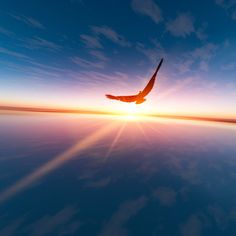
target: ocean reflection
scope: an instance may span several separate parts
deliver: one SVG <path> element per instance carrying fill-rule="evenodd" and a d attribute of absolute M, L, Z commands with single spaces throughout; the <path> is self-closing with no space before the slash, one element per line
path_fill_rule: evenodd
<path fill-rule="evenodd" d="M 161 119 L 145 119 L 129 121 L 110 116 L 62 115 L 4 115 L 0 117 L 0 213 L 0 235 L 144 235 L 193 235 L 199 233 L 203 235 L 233 235 L 236 231 L 235 223 L 236 217 L 236 192 L 234 185 L 236 178 L 236 131 L 235 126 L 206 122 L 180 121 Z"/>

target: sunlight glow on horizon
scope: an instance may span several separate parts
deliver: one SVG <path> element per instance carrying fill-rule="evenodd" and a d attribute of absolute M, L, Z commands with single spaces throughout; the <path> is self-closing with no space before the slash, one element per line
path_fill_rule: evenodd
<path fill-rule="evenodd" d="M 160 89 L 161 85 L 157 84 L 151 94 L 147 96 L 147 101 L 142 104 L 126 103 L 108 100 L 104 94 L 107 89 L 96 91 L 92 91 L 92 96 L 87 96 L 86 93 L 77 95 L 75 91 L 71 93 L 61 94 L 57 94 L 57 91 L 54 95 L 47 93 L 43 93 L 39 95 L 30 97 L 26 94 L 22 93 L 22 97 L 18 94 L 11 96 L 10 92 L 7 97 L 0 94 L 0 106 L 16 106 L 42 108 L 63 109 L 72 109 L 98 111 L 114 113 L 120 113 L 129 116 L 133 115 L 158 114 L 190 115 L 197 116 L 209 116 L 231 118 L 236 118 L 236 111 L 232 107 L 234 103 L 232 99 L 228 101 L 220 96 L 211 95 L 204 93 L 186 93 L 181 92 L 185 85 L 181 86 L 178 84 L 166 90 L 164 88 Z"/>
<path fill-rule="evenodd" d="M 0 95 L 0 106 L 16 106 L 40 108 L 63 109 L 70 109 L 95 111 L 124 114 L 129 120 L 138 115 L 155 114 L 185 115 L 198 116 L 207 116 L 229 118 L 236 118 L 236 111 L 232 108 L 234 104 L 232 99 L 228 101 L 227 98 L 210 94 L 203 91 L 190 91 L 187 87 L 192 80 L 187 80 L 182 83 L 176 83 L 169 87 L 165 84 L 168 79 L 164 74 L 161 79 L 157 80 L 154 90 L 147 96 L 147 101 L 142 104 L 128 103 L 108 100 L 105 96 L 106 91 L 107 92 L 111 90 L 108 88 L 100 88 L 92 90 L 91 93 L 82 92 L 78 94 L 77 89 L 73 88 L 70 93 L 63 91 L 48 91 L 48 90 L 41 92 L 38 90 L 34 97 L 31 93 L 23 93 L 23 91 L 12 91 L 12 93 L 4 94 Z M 137 88 L 127 89 L 114 85 L 110 92 L 112 93 L 117 90 L 121 94 L 126 94 L 127 91 L 135 91 Z M 28 97 L 32 95 L 30 100 Z M 126 84 L 128 88 L 130 85 Z M 65 89 L 69 91 L 69 88 Z"/>

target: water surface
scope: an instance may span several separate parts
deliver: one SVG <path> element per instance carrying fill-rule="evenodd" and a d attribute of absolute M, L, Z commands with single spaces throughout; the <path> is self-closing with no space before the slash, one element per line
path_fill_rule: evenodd
<path fill-rule="evenodd" d="M 115 236 L 130 235 L 236 235 L 236 126 L 227 124 L 159 119 L 138 120 L 130 121 L 107 116 L 22 114 L 0 115 L 0 235 L 111 235 Z"/>

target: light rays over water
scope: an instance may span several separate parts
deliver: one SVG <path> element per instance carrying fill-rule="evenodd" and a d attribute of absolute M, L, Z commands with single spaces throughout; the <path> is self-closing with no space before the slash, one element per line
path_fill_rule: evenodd
<path fill-rule="evenodd" d="M 149 143 L 149 139 L 147 134 L 146 134 L 144 129 L 142 125 L 141 124 L 143 123 L 136 121 L 138 122 L 135 122 L 138 128 L 145 139 L 147 143 L 148 145 Z"/>
<path fill-rule="evenodd" d="M 122 134 L 127 124 L 127 122 L 131 122 L 135 123 L 142 134 L 147 140 L 147 136 L 143 129 L 140 125 L 135 119 L 131 121 L 131 120 L 127 121 L 125 118 L 124 120 L 117 120 L 112 122 L 107 125 L 103 125 L 100 129 L 94 132 L 88 136 L 79 141 L 74 145 L 62 153 L 58 155 L 51 160 L 40 167 L 30 174 L 24 177 L 5 190 L 0 193 L 0 203 L 1 203 L 9 199 L 18 193 L 22 191 L 31 185 L 36 181 L 42 178 L 46 175 L 58 168 L 76 156 L 77 157 L 83 151 L 90 148 L 95 144 L 103 139 L 107 135 L 108 135 L 117 128 L 117 131 L 113 140 L 105 156 L 104 161 L 108 159 Z"/>
<path fill-rule="evenodd" d="M 145 139 L 148 144 L 148 136 L 145 132 L 141 124 L 138 120 L 134 119 L 128 119 L 128 121 L 126 116 L 124 119 L 116 119 L 106 125 L 102 125 L 102 127 L 96 131 L 79 141 L 74 145 L 69 148 L 62 153 L 58 155 L 28 175 L 16 182 L 11 186 L 0 193 L 0 203 L 4 202 L 12 197 L 18 193 L 26 189 L 36 181 L 42 178 L 48 174 L 61 166 L 72 159 L 74 157 L 76 157 L 84 151 L 89 149 L 95 144 L 103 139 L 107 135 L 111 134 L 111 132 L 115 132 L 114 138 L 111 143 L 103 160 L 106 161 L 112 153 L 115 147 L 126 127 L 128 122 L 131 126 L 135 125 L 140 132 L 140 133 Z"/>
<path fill-rule="evenodd" d="M 129 141 L 131 138 L 136 143 L 141 141 L 143 145 L 152 145 L 153 141 L 153 133 L 161 137 L 162 139 L 169 140 L 169 135 L 166 131 L 168 125 L 172 125 L 174 129 L 171 128 L 171 133 L 183 132 L 179 129 L 183 123 L 188 126 L 197 126 L 200 122 L 184 121 L 177 120 L 175 121 L 166 119 L 150 118 L 146 118 L 141 116 L 136 119 L 131 119 L 127 120 L 125 116 L 121 117 L 111 116 L 109 121 L 105 119 L 99 129 L 97 125 L 93 126 L 96 122 L 86 124 L 92 131 L 89 136 L 88 134 L 80 136 L 79 140 L 71 147 L 41 166 L 31 173 L 20 179 L 4 190 L 0 194 L 0 203 L 1 203 L 9 199 L 15 195 L 26 189 L 38 180 L 50 173 L 75 157 L 78 158 L 81 153 L 90 149 L 97 143 L 101 141 L 109 135 L 110 141 L 106 145 L 107 149 L 103 157 L 105 162 L 112 154 L 120 139 Z M 35 132 L 34 127 L 27 124 L 27 128 Z M 72 130 L 75 130 L 79 127 L 71 123 Z M 205 124 L 209 128 L 209 122 L 201 122 L 201 127 Z M 211 122 L 212 126 L 221 126 L 223 125 Z M 158 128 L 156 128 L 155 123 L 159 123 Z M 122 148 L 127 144 L 123 143 Z"/>
<path fill-rule="evenodd" d="M 117 124 L 113 122 L 101 128 L 90 135 L 79 141 L 74 145 L 73 146 L 57 156 L 50 161 L 40 167 L 30 174 L 15 183 L 4 191 L 0 193 L 0 203 L 4 202 L 5 201 L 14 196 L 14 195 L 30 186 L 33 183 L 51 172 L 62 165 L 66 162 L 70 160 L 77 155 L 78 155 L 84 150 L 89 148 L 97 142 L 102 139 L 107 135 L 113 130 L 117 128 Z"/>
<path fill-rule="evenodd" d="M 123 132 L 126 125 L 126 121 L 119 129 L 112 142 L 108 150 L 106 155 L 105 156 L 104 161 L 106 161 L 109 157 L 113 150 L 113 149 L 118 141 Z"/>

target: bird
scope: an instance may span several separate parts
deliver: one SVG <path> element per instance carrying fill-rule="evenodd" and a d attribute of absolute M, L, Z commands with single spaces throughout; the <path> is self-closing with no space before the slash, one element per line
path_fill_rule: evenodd
<path fill-rule="evenodd" d="M 155 82 L 156 76 L 163 62 L 163 58 L 162 58 L 159 63 L 156 69 L 156 70 L 152 76 L 150 80 L 146 86 L 142 91 L 139 91 L 139 93 L 135 95 L 121 96 L 116 96 L 108 94 L 104 95 L 109 99 L 116 100 L 123 102 L 132 103 L 130 102 L 135 102 L 135 104 L 140 104 L 146 101 L 145 97 L 149 94 L 153 87 Z"/>

